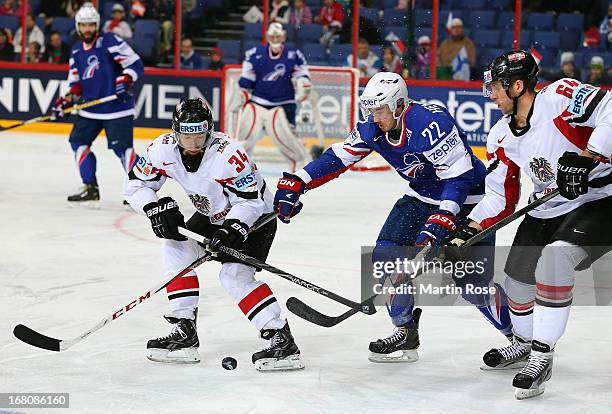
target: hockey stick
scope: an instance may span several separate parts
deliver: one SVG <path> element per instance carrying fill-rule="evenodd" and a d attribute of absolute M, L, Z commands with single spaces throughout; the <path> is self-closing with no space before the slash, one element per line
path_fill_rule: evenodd
<path fill-rule="evenodd" d="M 290 297 L 287 301 L 286 305 L 289 311 L 302 318 L 312 323 L 325 327 L 331 327 L 336 325 L 358 312 L 353 308 L 337 316 L 328 316 L 316 310 L 299 299 L 295 297 Z M 558 195 L 559 191 L 557 189 L 540 198 L 494 224 L 466 241 L 459 249 L 464 249 L 475 244 L 503 227 L 519 218 Z M 370 306 L 374 308 L 373 301 L 379 294 L 374 294 L 359 305 L 364 306 Z M 421 275 L 424 268 L 422 267 L 409 277 L 413 279 Z"/>
<path fill-rule="evenodd" d="M 352 308 L 357 312 L 361 312 L 367 314 L 372 314 L 376 312 L 376 309 L 368 304 L 361 304 L 350 300 L 291 274 L 232 248 L 221 246 L 220 251 L 233 257 L 244 263 L 251 265 L 251 266 L 263 269 L 280 277 L 342 304 Z M 183 228 L 179 228 L 180 233 L 192 239 L 204 244 L 208 244 L 210 240 L 199 234 Z"/>
<path fill-rule="evenodd" d="M 115 100 L 117 99 L 117 95 L 113 94 L 105 97 L 87 102 L 81 104 L 75 105 L 63 111 L 63 115 L 69 114 L 75 111 Z M 51 116 L 45 115 L 30 119 L 8 127 L 0 127 L 0 132 L 8 130 L 33 123 L 47 121 L 51 119 Z"/>
<path fill-rule="evenodd" d="M 137 305 L 159 292 L 176 279 L 181 277 L 188 273 L 198 266 L 210 259 L 211 254 L 207 251 L 203 256 L 197 259 L 177 274 L 159 283 L 142 295 L 139 296 L 117 311 L 112 314 L 105 317 L 97 324 L 81 334 L 74 338 L 67 340 L 53 338 L 40 333 L 22 324 L 16 325 L 13 331 L 16 338 L 32 346 L 52 351 L 60 352 L 68 349 L 115 320 L 132 309 Z M 277 213 L 269 213 L 258 220 L 251 229 L 250 232 L 254 231 L 271 221 L 277 217 Z"/>

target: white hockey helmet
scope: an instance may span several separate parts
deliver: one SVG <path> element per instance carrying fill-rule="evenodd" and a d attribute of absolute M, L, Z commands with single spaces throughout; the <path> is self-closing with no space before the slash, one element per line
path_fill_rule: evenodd
<path fill-rule="evenodd" d="M 100 24 L 100 16 L 98 12 L 92 3 L 86 1 L 77 12 L 75 16 L 75 24 L 77 33 L 80 33 L 79 26 L 80 23 L 96 23 L 96 32 L 99 28 Z"/>
<path fill-rule="evenodd" d="M 285 42 L 285 38 L 286 34 L 285 31 L 280 23 L 274 22 L 269 25 L 266 35 L 267 41 L 270 46 L 274 49 L 278 49 Z"/>
<path fill-rule="evenodd" d="M 395 112 L 399 104 L 404 105 L 404 111 L 407 107 L 408 97 L 408 92 L 406 84 L 404 80 L 399 74 L 391 72 L 378 72 L 368 82 L 360 97 L 360 106 L 364 119 L 367 119 L 372 111 L 386 105 L 388 106 L 396 120 L 400 118 L 402 114 L 396 116 Z"/>

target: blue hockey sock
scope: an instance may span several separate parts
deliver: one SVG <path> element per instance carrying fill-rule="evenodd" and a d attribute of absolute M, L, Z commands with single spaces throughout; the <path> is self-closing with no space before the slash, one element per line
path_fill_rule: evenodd
<path fill-rule="evenodd" d="M 96 158 L 93 152 L 91 152 L 91 147 L 86 145 L 78 145 L 77 147 L 73 146 L 73 150 L 75 153 L 75 160 L 81 176 L 83 184 L 97 184 L 96 175 Z"/>
<path fill-rule="evenodd" d="M 499 284 L 495 283 L 496 294 L 490 294 L 486 305 L 478 306 L 476 307 L 490 323 L 503 334 L 507 336 L 512 333 L 512 325 L 509 313 L 507 298 L 504 290 Z"/>

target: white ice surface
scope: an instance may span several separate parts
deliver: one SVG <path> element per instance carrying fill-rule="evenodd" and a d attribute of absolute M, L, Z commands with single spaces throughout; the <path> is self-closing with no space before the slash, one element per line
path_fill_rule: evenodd
<path fill-rule="evenodd" d="M 122 170 L 113 153 L 105 149 L 106 141 L 100 138 L 95 144 L 102 201 L 100 211 L 68 207 L 65 197 L 81 185 L 66 137 L 13 133 L 2 133 L 0 141 L 0 392 L 70 392 L 71 409 L 44 412 L 105 413 L 215 413 L 337 412 L 366 413 L 612 413 L 612 335 L 610 328 L 611 308 L 578 307 L 573 309 L 567 331 L 558 345 L 553 376 L 542 398 L 519 402 L 514 399 L 511 383 L 514 372 L 485 372 L 478 370 L 483 352 L 506 341 L 470 307 L 427 307 L 422 316 L 420 361 L 412 364 L 374 364 L 367 361 L 367 347 L 370 340 L 389 334 L 391 325 L 383 308 L 374 316 L 358 315 L 331 329 L 315 326 L 286 312 L 307 366 L 302 372 L 261 374 L 255 371 L 250 361 L 251 353 L 266 345 L 217 281 L 218 264 L 209 264 L 198 269 L 201 288 L 199 321 L 202 363 L 194 366 L 176 366 L 152 363 L 144 358 L 146 340 L 169 333 L 169 325 L 160 317 L 167 309 L 165 294 L 157 295 L 68 351 L 57 353 L 35 349 L 13 338 L 12 328 L 22 322 L 48 335 L 67 339 L 79 334 L 160 281 L 159 240 L 152 233 L 147 219 L 125 211 L 121 205 Z M 350 298 L 359 298 L 359 246 L 371 244 L 395 200 L 402 194 L 404 183 L 391 173 L 348 175 L 304 196 L 305 208 L 290 226 L 280 226 L 268 262 Z M 346 308 L 268 273 L 258 275 L 270 284 L 282 304 L 293 294 L 327 313 L 341 314 Z M 168 183 L 162 191 L 176 197 L 187 217 L 194 209 L 175 183 Z M 274 187 L 280 166 L 261 165 L 269 185 Z M 232 372 L 221 368 L 221 358 L 234 355 L 239 367 Z M 498 236 L 499 242 L 510 243 L 513 232 L 508 228 Z M 139 140 L 136 150 L 142 150 L 146 143 Z M 28 409 L 19 412 L 41 412 Z"/>

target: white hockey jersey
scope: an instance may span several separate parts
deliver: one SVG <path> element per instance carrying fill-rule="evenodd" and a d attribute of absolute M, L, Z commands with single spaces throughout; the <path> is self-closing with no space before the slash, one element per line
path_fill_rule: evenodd
<path fill-rule="evenodd" d="M 250 226 L 262 215 L 273 211 L 273 197 L 255 164 L 251 162 L 246 152 L 239 143 L 223 133 L 213 132 L 205 145 L 204 154 L 197 171 L 189 173 L 183 164 L 177 139 L 173 133 L 162 134 L 150 144 L 145 155 L 140 157 L 138 162 L 125 178 L 124 185 L 124 196 L 134 210 L 142 214 L 144 205 L 158 200 L 156 192 L 161 188 L 167 178 L 174 178 L 187 194 L 198 212 L 207 216 L 213 224 L 222 224 L 225 219 L 235 218 Z"/>
<path fill-rule="evenodd" d="M 534 186 L 532 197 L 540 197 L 556 189 L 557 160 L 567 151 L 580 153 L 587 148 L 603 156 L 599 165 L 591 172 L 590 179 L 612 174 L 610 162 L 612 144 L 612 94 L 601 89 L 569 78 L 564 78 L 545 87 L 536 96 L 528 118 L 528 126 L 518 131 L 510 122 L 511 117 L 503 117 L 494 125 L 487 137 L 487 156 L 491 162 L 486 180 L 486 194 L 482 201 L 474 208 L 469 217 L 486 229 L 513 212 L 520 197 L 520 171 L 529 176 Z M 612 194 L 612 184 L 602 188 L 590 188 L 588 193 L 573 200 L 568 200 L 559 195 L 528 213 L 537 218 L 551 218 L 566 214 L 584 203 L 603 198 Z"/>

